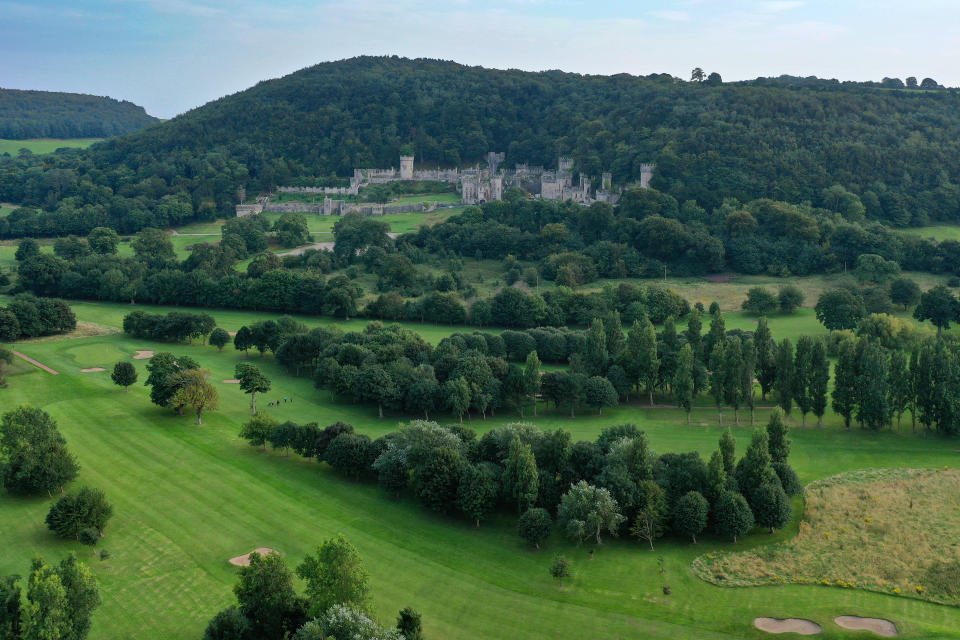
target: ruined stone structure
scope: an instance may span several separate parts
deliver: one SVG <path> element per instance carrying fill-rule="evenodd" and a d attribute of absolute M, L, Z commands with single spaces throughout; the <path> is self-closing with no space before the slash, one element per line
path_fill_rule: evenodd
<path fill-rule="evenodd" d="M 349 187 L 279 187 L 279 192 L 321 194 L 328 196 L 358 195 L 360 188 L 372 184 L 381 184 L 397 181 L 435 181 L 455 185 L 461 195 L 461 203 L 472 205 L 502 200 L 504 188 L 520 187 L 545 200 L 570 201 L 588 205 L 594 202 L 617 203 L 623 190 L 613 190 L 611 172 L 602 172 L 600 188 L 593 191 L 592 181 L 581 173 L 574 185 L 574 160 L 568 157 L 559 157 L 556 171 L 518 163 L 512 171 L 500 167 L 506 156 L 501 152 L 489 152 L 486 156 L 486 167 L 476 166 L 470 169 L 415 169 L 413 155 L 400 155 L 400 169 L 355 169 Z M 247 216 L 266 211 L 318 213 L 325 215 L 341 215 L 352 212 L 375 216 L 412 211 L 430 210 L 423 205 L 386 205 L 362 203 L 351 203 L 327 197 L 321 204 L 295 202 L 266 204 L 266 198 L 254 205 L 237 205 L 237 216 Z M 643 163 L 640 168 L 639 187 L 648 189 L 656 165 Z"/>

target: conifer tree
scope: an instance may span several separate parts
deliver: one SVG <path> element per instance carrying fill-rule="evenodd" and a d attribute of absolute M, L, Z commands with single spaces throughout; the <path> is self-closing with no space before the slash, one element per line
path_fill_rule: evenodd
<path fill-rule="evenodd" d="M 812 409 L 813 404 L 810 389 L 813 373 L 812 361 L 814 340 L 809 336 L 805 335 L 798 338 L 794 361 L 793 398 L 801 412 L 802 420 L 802 426 L 806 427 L 806 416 Z"/>

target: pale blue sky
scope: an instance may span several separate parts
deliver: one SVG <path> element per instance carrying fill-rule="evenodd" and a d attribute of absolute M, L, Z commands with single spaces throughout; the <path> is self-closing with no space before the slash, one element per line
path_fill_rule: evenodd
<path fill-rule="evenodd" d="M 721 73 L 726 81 L 787 73 L 860 80 L 927 75 L 948 86 L 960 86 L 960 0 L 632 0 L 393 0 L 327 0 L 316 2 L 293 0 L 0 0 L 0 86 L 92 93 L 131 100 L 157 116 L 170 117 L 215 98 L 322 61 L 364 54 L 388 54 L 449 59 L 489 67 L 537 70 L 556 68 L 585 73 L 670 73 L 686 78 L 694 66 Z"/>

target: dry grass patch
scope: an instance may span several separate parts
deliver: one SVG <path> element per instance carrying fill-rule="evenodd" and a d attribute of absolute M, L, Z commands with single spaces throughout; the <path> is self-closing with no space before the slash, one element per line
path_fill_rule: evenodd
<path fill-rule="evenodd" d="M 95 337 L 120 333 L 118 329 L 104 325 L 90 322 L 78 321 L 75 330 L 65 334 L 60 334 L 27 339 L 17 340 L 18 344 L 32 344 L 69 339 Z"/>
<path fill-rule="evenodd" d="M 694 560 L 693 570 L 700 578 L 717 585 L 740 586 L 792 583 L 858 588 L 960 606 L 960 546 L 957 542 L 957 533 L 960 529 L 960 470 L 889 469 L 853 471 L 812 483 L 805 488 L 806 511 L 796 537 L 787 542 L 738 553 L 708 554 Z"/>

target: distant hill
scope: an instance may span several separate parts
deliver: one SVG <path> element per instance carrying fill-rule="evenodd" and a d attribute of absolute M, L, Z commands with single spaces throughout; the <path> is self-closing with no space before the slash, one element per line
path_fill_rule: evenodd
<path fill-rule="evenodd" d="M 133 132 L 159 121 L 147 114 L 144 108 L 127 101 L 119 101 L 112 98 L 81 94 L 27 90 L 0 89 L 0 139 L 61 138 L 103 138 Z"/>
<path fill-rule="evenodd" d="M 350 175 L 354 167 L 396 167 L 401 148 L 412 147 L 418 162 L 428 166 L 463 166 L 482 161 L 486 151 L 506 151 L 506 167 L 520 162 L 554 167 L 560 154 L 574 159 L 574 169 L 598 180 L 602 171 L 612 171 L 615 186 L 637 181 L 642 163 L 657 164 L 651 185 L 682 202 L 692 201 L 709 211 L 719 211 L 728 197 L 744 202 L 760 197 L 837 209 L 837 193 L 851 193 L 857 200 L 844 215 L 902 226 L 960 218 L 960 93 L 950 90 L 900 90 L 888 83 L 852 83 L 784 77 L 743 83 L 689 82 L 666 74 L 595 76 L 555 71 L 529 72 L 471 67 L 447 61 L 390 57 L 360 57 L 313 66 L 212 102 L 163 123 L 77 151 L 36 158 L 0 159 L 0 200 L 44 208 L 41 218 L 9 228 L 81 232 L 92 224 L 109 224 L 129 232 L 145 226 L 170 226 L 184 220 L 232 214 L 239 186 L 251 195 L 305 176 Z M 84 189 L 84 181 L 106 189 Z"/>

